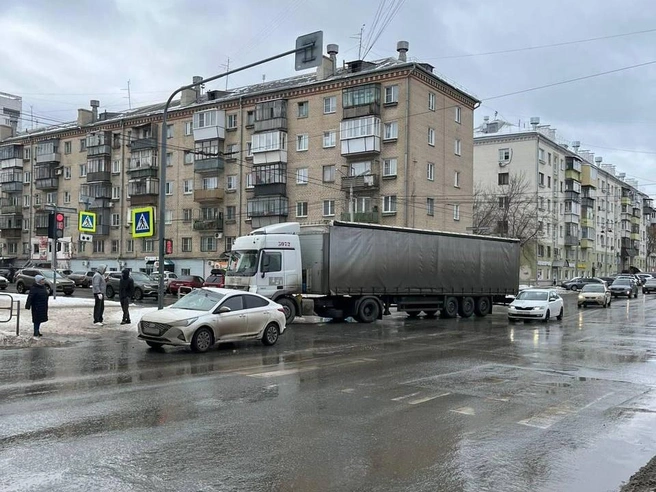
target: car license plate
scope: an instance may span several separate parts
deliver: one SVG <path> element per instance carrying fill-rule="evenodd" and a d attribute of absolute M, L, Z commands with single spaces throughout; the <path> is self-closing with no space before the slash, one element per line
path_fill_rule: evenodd
<path fill-rule="evenodd" d="M 144 326 L 143 329 L 144 334 L 155 335 L 159 335 L 159 329 L 152 327 Z"/>

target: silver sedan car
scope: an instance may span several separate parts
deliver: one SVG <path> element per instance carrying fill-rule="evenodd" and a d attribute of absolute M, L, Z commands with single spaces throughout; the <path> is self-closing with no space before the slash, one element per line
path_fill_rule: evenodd
<path fill-rule="evenodd" d="M 207 287 L 192 291 L 167 308 L 144 315 L 138 325 L 138 338 L 142 339 L 151 347 L 157 348 L 167 345 L 190 346 L 194 352 L 204 352 L 217 343 L 253 339 L 259 339 L 266 345 L 274 345 L 286 327 L 284 310 L 282 306 L 260 295 L 236 290 Z"/>

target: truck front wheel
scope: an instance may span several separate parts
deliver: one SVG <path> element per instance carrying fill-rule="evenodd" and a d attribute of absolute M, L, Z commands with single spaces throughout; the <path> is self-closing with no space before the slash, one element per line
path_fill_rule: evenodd
<path fill-rule="evenodd" d="M 457 297 L 447 297 L 444 302 L 444 306 L 441 311 L 440 314 L 442 318 L 454 318 L 458 315 L 459 305 Z"/>
<path fill-rule="evenodd" d="M 365 323 L 371 323 L 376 321 L 380 316 L 380 305 L 375 299 L 371 298 L 366 298 L 361 301 L 358 307 L 357 316 L 358 321 Z"/>
<path fill-rule="evenodd" d="M 295 303 L 290 299 L 285 297 L 275 301 L 283 307 L 286 320 L 286 324 L 289 325 L 295 319 L 296 315 L 296 308 Z"/>

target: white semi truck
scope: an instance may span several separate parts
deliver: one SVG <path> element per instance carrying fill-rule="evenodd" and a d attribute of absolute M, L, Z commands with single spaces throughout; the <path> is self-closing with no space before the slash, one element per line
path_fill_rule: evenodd
<path fill-rule="evenodd" d="M 301 225 L 295 222 L 273 224 L 253 231 L 247 236 L 238 237 L 233 243 L 230 263 L 226 272 L 226 287 L 254 292 L 275 300 L 284 307 L 288 324 L 297 316 L 310 310 L 318 316 L 342 320 L 350 316 L 362 323 L 371 323 L 390 313 L 391 305 L 413 317 L 423 312 L 430 317 L 439 313 L 444 318 L 484 316 L 491 312 L 493 304 L 505 302 L 508 296 L 517 294 L 519 279 L 519 241 L 513 239 L 346 222 L 333 221 L 322 225 Z"/>

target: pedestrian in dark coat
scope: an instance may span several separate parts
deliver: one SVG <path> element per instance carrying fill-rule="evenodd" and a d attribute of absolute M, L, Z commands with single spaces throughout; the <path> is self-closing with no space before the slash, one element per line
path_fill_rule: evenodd
<path fill-rule="evenodd" d="M 41 275 L 35 275 L 35 282 L 30 289 L 25 305 L 26 309 L 31 310 L 32 319 L 34 327 L 34 337 L 38 337 L 42 336 L 40 332 L 40 325 L 43 323 L 48 321 L 48 305 L 49 295 L 45 285 L 45 277 Z"/>
<path fill-rule="evenodd" d="M 120 302 L 123 312 L 123 318 L 121 324 L 129 324 L 131 323 L 129 311 L 129 304 L 134 296 L 134 281 L 130 275 L 130 270 L 126 268 L 127 269 L 122 270 L 122 276 L 119 283 L 119 296 Z"/>

